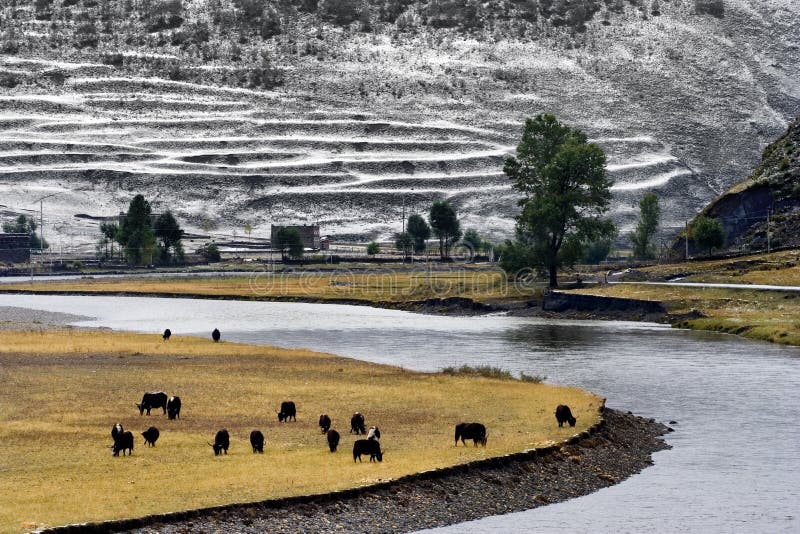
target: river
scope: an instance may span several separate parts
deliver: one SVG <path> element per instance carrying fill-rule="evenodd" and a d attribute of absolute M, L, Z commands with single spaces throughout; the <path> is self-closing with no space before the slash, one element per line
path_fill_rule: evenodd
<path fill-rule="evenodd" d="M 436 530 L 441 533 L 488 532 L 800 532 L 800 428 L 792 418 L 800 404 L 800 349 L 747 341 L 737 337 L 677 330 L 657 324 L 618 322 L 558 321 L 500 316 L 446 317 L 354 306 L 125 297 L 0 295 L 0 306 L 15 306 L 78 314 L 94 318 L 75 324 L 154 333 L 170 327 L 174 335 L 193 334 L 208 335 L 213 328 L 220 328 L 224 340 L 308 348 L 421 370 L 435 370 L 449 365 L 490 364 L 514 371 L 547 376 L 548 382 L 584 387 L 608 398 L 608 405 L 667 422 L 674 420 L 676 432 L 667 437 L 673 449 L 655 454 L 655 465 L 620 484 L 578 499 L 529 511 L 493 517 Z"/>

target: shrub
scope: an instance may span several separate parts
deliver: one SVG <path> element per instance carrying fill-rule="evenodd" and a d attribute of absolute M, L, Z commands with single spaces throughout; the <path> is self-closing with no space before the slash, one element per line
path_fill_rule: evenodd
<path fill-rule="evenodd" d="M 218 248 L 215 243 L 209 243 L 204 245 L 197 249 L 196 253 L 200 255 L 208 262 L 217 262 L 221 260 L 221 256 Z"/>
<path fill-rule="evenodd" d="M 442 375 L 443 374 L 454 376 L 460 375 L 469 376 L 478 376 L 496 379 L 514 379 L 510 372 L 500 368 L 486 365 L 482 366 L 475 366 L 463 365 L 460 367 L 446 367 L 441 370 Z"/>
<path fill-rule="evenodd" d="M 366 251 L 368 255 L 373 256 L 380 253 L 380 244 L 374 241 L 368 244 L 366 248 Z"/>
<path fill-rule="evenodd" d="M 520 380 L 524 382 L 534 383 L 539 384 L 545 381 L 548 377 L 541 375 L 529 375 L 521 371 L 520 376 Z"/>

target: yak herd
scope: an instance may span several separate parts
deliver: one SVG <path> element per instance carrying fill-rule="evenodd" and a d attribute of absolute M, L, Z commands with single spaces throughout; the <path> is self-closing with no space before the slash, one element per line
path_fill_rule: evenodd
<path fill-rule="evenodd" d="M 367 430 L 364 415 L 356 411 L 350 419 L 350 434 L 366 435 L 366 439 L 357 439 L 353 445 L 353 461 L 361 462 L 361 456 L 369 456 L 370 461 L 382 462 L 384 452 L 380 445 L 381 430 L 376 426 L 372 426 Z M 145 392 L 140 403 L 135 403 L 140 415 L 150 415 L 151 410 L 161 408 L 170 420 L 180 419 L 181 399 L 177 396 L 169 396 L 161 391 L 156 392 Z M 473 440 L 473 446 L 486 446 L 487 440 L 486 426 L 478 422 L 463 422 L 455 425 L 455 446 L 459 440 L 466 446 L 466 440 Z M 111 447 L 113 456 L 119 456 L 119 452 L 132 454 L 134 446 L 134 438 L 132 432 L 124 430 L 122 424 L 116 423 L 112 428 L 111 435 L 114 443 Z M 328 414 L 320 414 L 318 426 L 326 437 L 330 453 L 336 452 L 340 441 L 340 433 L 332 428 L 332 420 Z M 208 442 L 216 456 L 227 453 L 230 446 L 230 435 L 226 428 L 216 431 L 213 444 Z M 283 401 L 277 414 L 279 423 L 296 422 L 297 407 L 293 401 Z M 568 406 L 560 405 L 556 407 L 555 415 L 559 428 L 566 422 L 573 428 L 577 421 Z M 250 433 L 249 439 L 254 453 L 264 453 L 265 436 L 260 430 L 256 429 Z M 144 444 L 154 447 L 160 435 L 159 429 L 151 425 L 142 435 L 144 439 Z M 215 328 L 212 333 L 213 342 L 219 342 L 221 336 L 219 330 Z M 170 329 L 166 329 L 163 334 L 164 341 L 169 341 L 171 334 Z"/>

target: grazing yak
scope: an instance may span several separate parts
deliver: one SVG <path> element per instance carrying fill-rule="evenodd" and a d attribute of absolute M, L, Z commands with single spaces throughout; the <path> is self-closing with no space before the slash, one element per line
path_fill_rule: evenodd
<path fill-rule="evenodd" d="M 319 426 L 323 433 L 327 433 L 330 428 L 332 423 L 330 417 L 326 414 L 321 414 L 319 420 Z"/>
<path fill-rule="evenodd" d="M 117 436 L 124 432 L 124 429 L 121 423 L 116 423 L 112 428 L 111 432 L 112 440 L 116 440 Z"/>
<path fill-rule="evenodd" d="M 220 331 L 216 328 L 213 330 L 211 335 L 214 342 L 219 342 L 221 338 L 221 336 Z"/>
<path fill-rule="evenodd" d="M 555 412 L 555 416 L 557 420 L 559 427 L 562 427 L 565 422 L 569 423 L 570 427 L 574 427 L 576 423 L 576 418 L 574 418 L 568 405 L 558 405 Z"/>
<path fill-rule="evenodd" d="M 265 439 L 263 433 L 259 430 L 253 430 L 250 434 L 250 443 L 253 449 L 253 453 L 264 453 L 264 443 Z"/>
<path fill-rule="evenodd" d="M 363 415 L 359 412 L 355 412 L 351 418 L 351 426 L 350 433 L 354 433 L 357 435 L 362 434 L 366 434 L 365 420 Z"/>
<path fill-rule="evenodd" d="M 366 439 L 362 439 L 354 441 L 353 453 L 354 463 L 356 459 L 361 463 L 361 455 L 370 454 L 370 462 L 377 460 L 378 462 L 382 462 L 383 451 L 381 451 L 380 444 L 378 441 Z"/>
<path fill-rule="evenodd" d="M 166 415 L 168 398 L 167 394 L 163 392 L 144 392 L 141 403 L 136 403 L 136 405 L 139 409 L 141 416 L 146 411 L 147 415 L 150 416 L 150 410 L 154 408 L 162 408 L 164 413 Z"/>
<path fill-rule="evenodd" d="M 379 428 L 375 426 L 371 426 L 367 435 L 367 439 L 372 440 L 379 441 L 381 436 L 381 434 Z"/>
<path fill-rule="evenodd" d="M 144 438 L 144 444 L 153 447 L 158 439 L 160 434 L 158 428 L 151 426 L 145 432 L 141 433 Z"/>
<path fill-rule="evenodd" d="M 327 440 L 329 447 L 331 453 L 336 452 L 340 439 L 340 435 L 335 429 L 331 429 L 327 431 Z"/>
<path fill-rule="evenodd" d="M 132 432 L 128 431 L 122 431 L 114 439 L 114 444 L 112 447 L 112 456 L 118 456 L 121 450 L 125 457 L 125 450 L 129 451 L 128 455 L 131 455 L 134 447 L 134 438 Z"/>
<path fill-rule="evenodd" d="M 475 422 L 468 423 L 464 422 L 455 425 L 455 446 L 461 438 L 462 444 L 466 445 L 465 440 L 469 439 L 473 440 L 473 445 L 477 446 L 480 442 L 485 448 L 487 440 L 486 428 L 483 424 Z"/>
<path fill-rule="evenodd" d="M 296 422 L 296 407 L 294 401 L 285 401 L 280 404 L 282 405 L 278 414 L 278 418 L 279 422 L 288 422 L 290 417 Z"/>
<path fill-rule="evenodd" d="M 208 443 L 213 448 L 215 456 L 220 455 L 223 451 L 227 456 L 227 451 L 229 447 L 230 443 L 230 439 L 228 431 L 225 429 L 221 429 L 215 434 L 214 444 Z"/>
<path fill-rule="evenodd" d="M 171 331 L 168 327 L 164 332 L 162 336 L 163 340 L 168 342 L 171 336 Z"/>
<path fill-rule="evenodd" d="M 180 417 L 181 405 L 182 405 L 180 397 L 176 396 L 171 396 L 167 402 L 166 409 L 168 416 L 169 420 L 173 420 Z"/>

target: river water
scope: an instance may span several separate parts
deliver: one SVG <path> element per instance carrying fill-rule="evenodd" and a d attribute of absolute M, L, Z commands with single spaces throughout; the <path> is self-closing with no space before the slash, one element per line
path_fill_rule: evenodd
<path fill-rule="evenodd" d="M 0 295 L 0 306 L 18 306 L 94 317 L 75 324 L 154 333 L 169 327 L 174 334 L 208 334 L 215 327 L 221 330 L 223 339 L 289 347 L 303 347 L 421 370 L 436 370 L 448 365 L 491 364 L 513 371 L 547 376 L 547 382 L 580 386 L 607 397 L 608 405 L 667 422 L 678 421 L 668 439 L 673 449 L 655 454 L 655 465 L 620 484 L 578 499 L 521 513 L 504 515 L 435 530 L 439 532 L 648 532 L 757 533 L 800 532 L 800 427 L 793 419 L 800 405 L 800 350 L 721 335 L 676 330 L 660 325 L 639 323 L 558 321 L 498 316 L 470 317 L 444 317 L 352 306 L 154 298 Z"/>

